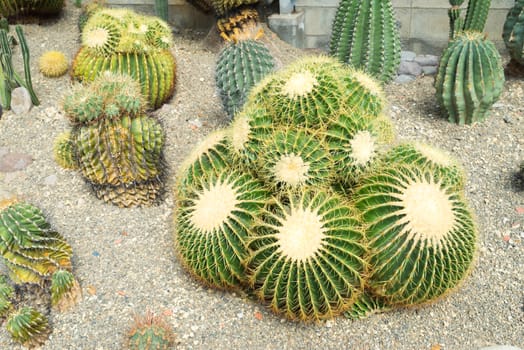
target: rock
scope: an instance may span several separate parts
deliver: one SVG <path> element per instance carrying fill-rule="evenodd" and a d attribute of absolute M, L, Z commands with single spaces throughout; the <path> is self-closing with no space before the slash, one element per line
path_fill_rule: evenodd
<path fill-rule="evenodd" d="M 11 94 L 11 110 L 17 115 L 21 114 L 26 113 L 30 110 L 32 106 L 31 97 L 28 90 L 23 87 L 18 87 L 13 90 Z"/>
<path fill-rule="evenodd" d="M 422 74 L 422 70 L 421 66 L 417 63 L 416 62 L 412 62 L 402 61 L 399 67 L 398 72 L 400 75 L 405 74 L 414 75 L 412 76 L 417 76 Z"/>
<path fill-rule="evenodd" d="M 54 174 L 47 176 L 44 180 L 44 185 L 52 186 L 56 185 L 58 179 L 56 175 Z"/>
<path fill-rule="evenodd" d="M 439 57 L 434 55 L 419 55 L 413 60 L 416 62 L 420 65 L 423 66 L 437 66 L 439 62 Z"/>
<path fill-rule="evenodd" d="M 437 72 L 437 66 L 422 66 L 422 71 L 424 75 L 435 75 Z"/>
<path fill-rule="evenodd" d="M 416 54 L 415 52 L 409 51 L 402 51 L 401 54 L 401 61 L 413 61 L 417 55 Z"/>
<path fill-rule="evenodd" d="M 394 81 L 396 83 L 401 84 L 408 83 L 415 80 L 416 77 L 412 75 L 406 74 L 399 74 Z"/>
<path fill-rule="evenodd" d="M 496 345 L 494 346 L 485 347 L 478 349 L 481 350 L 523 350 L 517 347 L 504 345 Z"/>
<path fill-rule="evenodd" d="M 0 158 L 0 172 L 13 172 L 25 169 L 28 166 L 34 161 L 31 156 L 27 154 L 19 153 L 7 153 Z"/>

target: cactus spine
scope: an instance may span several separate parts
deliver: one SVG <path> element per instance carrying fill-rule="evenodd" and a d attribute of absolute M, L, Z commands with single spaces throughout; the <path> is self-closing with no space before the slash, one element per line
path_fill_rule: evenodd
<path fill-rule="evenodd" d="M 400 62 L 400 36 L 395 21 L 394 11 L 390 0 L 372 0 L 368 1 L 354 0 L 342 0 L 337 9 L 332 27 L 329 53 L 341 61 L 363 70 L 373 75 L 382 81 L 387 82 L 393 78 Z"/>
<path fill-rule="evenodd" d="M 10 315 L 7 320 L 6 327 L 14 340 L 28 348 L 32 348 L 40 346 L 46 341 L 51 331 L 46 317 L 38 311 L 29 307 L 22 307 L 17 311 Z"/>
<path fill-rule="evenodd" d="M 490 107 L 498 100 L 502 91 L 504 82 L 504 74 L 500 55 L 492 42 L 486 39 L 483 33 L 477 32 L 463 32 L 450 43 L 442 55 L 437 75 L 435 81 L 435 86 L 439 102 L 444 109 L 450 122 L 462 125 L 481 121 L 486 118 Z"/>
<path fill-rule="evenodd" d="M 514 7 L 508 12 L 504 25 L 502 37 L 509 52 L 511 59 L 521 65 L 524 65 L 524 0 L 516 0 Z"/>
<path fill-rule="evenodd" d="M 448 15 L 450 20 L 450 26 L 449 39 L 452 40 L 463 31 L 472 31 L 483 32 L 488 15 L 489 9 L 491 4 L 491 0 L 469 0 L 465 18 L 461 18 L 461 13 L 460 6 L 463 4 L 464 0 L 449 0 L 451 7 L 448 11 Z"/>

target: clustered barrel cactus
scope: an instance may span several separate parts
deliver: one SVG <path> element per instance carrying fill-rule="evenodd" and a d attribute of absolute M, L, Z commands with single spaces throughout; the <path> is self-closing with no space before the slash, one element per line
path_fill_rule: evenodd
<path fill-rule="evenodd" d="M 51 228 L 40 209 L 31 205 L 12 198 L 0 198 L 0 254 L 9 274 L 11 281 L 16 284 L 36 284 L 42 287 L 50 287 L 51 301 L 52 308 L 61 311 L 66 311 L 78 303 L 81 297 L 81 289 L 71 271 L 72 249 L 62 236 Z M 28 306 L 19 307 L 14 288 L 5 276 L 0 275 L 0 318 L 6 318 L 6 328 L 14 340 L 29 348 L 41 345 L 46 341 L 51 331 L 46 316 L 39 311 Z"/>
<path fill-rule="evenodd" d="M 58 163 L 67 168 L 78 168 L 89 182 L 98 198 L 122 207 L 149 205 L 157 201 L 162 192 L 164 167 L 163 156 L 164 134 L 160 123 L 145 113 L 145 105 L 138 83 L 129 76 L 106 72 L 97 78 L 88 86 L 77 84 L 64 101 L 64 110 L 73 125 L 72 133 L 59 135 L 55 143 L 55 157 Z"/>
<path fill-rule="evenodd" d="M 47 16 L 56 15 L 60 13 L 65 4 L 64 0 L 0 0 L 0 13 L 2 16 L 9 17 L 22 16 L 26 15 Z"/>
<path fill-rule="evenodd" d="M 508 13 L 504 24 L 502 37 L 509 52 L 511 59 L 520 65 L 524 65 L 524 0 L 516 0 L 514 5 Z"/>
<path fill-rule="evenodd" d="M 330 318 L 343 313 L 352 318 L 360 318 L 371 312 L 432 301 L 452 290 L 470 272 L 476 251 L 476 229 L 464 198 L 464 174 L 457 161 L 431 146 L 415 143 L 403 143 L 391 148 L 393 134 L 391 122 L 384 114 L 385 100 L 379 83 L 368 75 L 328 57 L 305 57 L 281 71 L 271 74 L 254 87 L 245 104 L 228 128 L 212 133 L 189 156 L 179 170 L 176 189 L 175 238 L 177 255 L 189 272 L 207 285 L 223 289 L 248 288 L 274 311 L 290 319 L 308 321 Z"/>
<path fill-rule="evenodd" d="M 121 9 L 99 9 L 91 15 L 83 28 L 82 35 L 82 46 L 75 58 L 72 65 L 72 74 L 74 78 L 84 82 L 91 82 L 100 74 L 108 70 L 114 73 L 126 74 L 131 76 L 140 84 L 142 93 L 146 98 L 150 107 L 154 109 L 158 108 L 172 96 L 174 91 L 176 69 L 175 60 L 170 50 L 172 44 L 172 35 L 170 27 L 163 21 L 155 17 L 139 15 L 129 10 Z"/>
<path fill-rule="evenodd" d="M 367 1 L 355 0 L 342 0 L 338 6 L 333 23 L 329 53 L 341 61 L 363 70 L 373 75 L 382 81 L 387 82 L 393 78 L 400 63 L 400 55 L 401 51 L 399 31 L 396 24 L 393 7 L 390 0 L 371 0 Z"/>

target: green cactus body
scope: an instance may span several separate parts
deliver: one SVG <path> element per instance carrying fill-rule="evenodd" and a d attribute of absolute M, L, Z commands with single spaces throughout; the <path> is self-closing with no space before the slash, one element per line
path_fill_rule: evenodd
<path fill-rule="evenodd" d="M 514 7 L 509 10 L 504 24 L 502 37 L 512 59 L 524 66 L 524 0 L 516 0 Z"/>
<path fill-rule="evenodd" d="M 151 312 L 147 312 L 144 317 L 135 316 L 135 321 L 131 329 L 128 334 L 128 349 L 133 350 L 168 350 L 173 348 L 175 336 L 170 326 L 159 316 L 155 316 Z"/>
<path fill-rule="evenodd" d="M 50 277 L 53 272 L 59 269 L 71 269 L 71 263 L 72 249 L 60 234 L 51 230 L 41 211 L 37 208 L 31 205 L 23 203 L 13 203 L 4 208 L 0 208 L 0 252 L 9 271 L 10 278 L 16 283 L 41 283 Z"/>
<path fill-rule="evenodd" d="M 28 348 L 34 348 L 43 345 L 47 339 L 51 330 L 49 326 L 47 318 L 41 312 L 29 307 L 22 307 L 8 317 L 6 324 L 7 330 L 15 341 L 23 345 Z"/>
<path fill-rule="evenodd" d="M 108 71 L 129 75 L 139 82 L 142 88 L 142 93 L 147 99 L 151 108 L 158 108 L 173 95 L 175 84 L 176 66 L 174 57 L 169 49 L 172 45 L 172 35 L 168 25 L 159 19 L 154 17 L 140 16 L 129 10 L 108 9 L 96 11 L 87 22 L 82 33 L 82 39 L 83 45 L 73 61 L 72 76 L 81 81 L 92 81 L 102 72 Z"/>
<path fill-rule="evenodd" d="M 334 178 L 334 173 L 333 162 L 327 147 L 323 141 L 322 136 L 303 129 L 299 129 L 284 128 L 282 129 L 276 129 L 262 146 L 257 160 L 258 164 L 258 175 L 265 180 L 269 187 L 276 189 L 292 189 L 297 190 L 301 189 L 305 186 L 329 186 Z"/>
<path fill-rule="evenodd" d="M 391 308 L 386 299 L 374 295 L 370 292 L 366 290 L 364 293 L 362 293 L 349 310 L 347 310 L 344 314 L 347 318 L 355 320 L 365 318 L 374 313 L 383 312 L 390 310 Z"/>
<path fill-rule="evenodd" d="M 463 31 L 474 31 L 483 32 L 487 19 L 491 3 L 491 0 L 469 0 L 466 16 L 463 27 Z"/>
<path fill-rule="evenodd" d="M 13 308 L 11 300 L 14 295 L 14 287 L 9 284 L 5 275 L 0 275 L 0 319 L 6 317 Z"/>
<path fill-rule="evenodd" d="M 389 81 L 395 76 L 397 68 L 400 62 L 400 36 L 395 20 L 393 8 L 390 0 L 372 0 L 368 1 L 354 0 L 341 0 L 336 13 L 332 28 L 332 34 L 330 42 L 330 54 L 341 61 L 361 69 L 385 82 Z"/>
<path fill-rule="evenodd" d="M 260 0 L 209 0 L 210 3 L 214 10 L 215 14 L 219 17 L 223 17 L 227 15 L 234 10 L 243 6 L 256 4 Z"/>
<path fill-rule="evenodd" d="M 369 278 L 368 283 L 374 294 L 384 297 L 393 304 L 410 305 L 434 300 L 456 287 L 466 276 L 470 270 L 476 254 L 477 242 L 477 232 L 470 212 L 464 200 L 462 192 L 447 184 L 440 172 L 431 167 L 422 167 L 418 165 L 395 164 L 390 166 L 380 167 L 363 178 L 354 192 L 355 206 L 361 211 L 363 220 L 366 225 L 366 235 L 369 251 Z"/>
<path fill-rule="evenodd" d="M 64 0 L 0 0 L 0 14 L 6 17 L 30 15 L 37 15 L 41 16 L 56 15 L 61 11 L 65 4 Z"/>
<path fill-rule="evenodd" d="M 352 110 L 360 114 L 376 117 L 382 114 L 387 104 L 384 91 L 382 87 L 378 81 L 368 74 L 360 70 L 354 69 L 347 69 L 347 73 L 342 76 L 343 81 L 346 91 L 344 96 L 345 108 Z"/>
<path fill-rule="evenodd" d="M 458 124 L 469 124 L 482 121 L 487 117 L 489 109 L 499 99 L 504 83 L 504 74 L 500 55 L 492 42 L 486 39 L 482 33 L 476 32 L 464 32 L 458 36 L 451 42 L 442 55 L 437 75 L 435 81 L 435 87 L 440 105 L 445 109 L 449 121 Z"/>
<path fill-rule="evenodd" d="M 66 270 L 59 270 L 54 272 L 51 279 L 51 303 L 52 307 L 60 311 L 66 311 L 78 303 L 81 298 L 81 290 L 79 285 L 72 273 Z"/>
<path fill-rule="evenodd" d="M 223 289 L 230 289 L 239 287 L 241 283 L 246 282 L 246 268 L 244 263 L 248 256 L 247 242 L 246 241 L 254 221 L 269 197 L 268 191 L 263 187 L 261 183 L 248 173 L 244 173 L 225 167 L 217 176 L 213 171 L 196 180 L 192 188 L 185 190 L 185 198 L 179 195 L 177 202 L 177 210 L 175 216 L 176 231 L 175 236 L 175 246 L 180 259 L 191 274 L 208 285 Z"/>
<path fill-rule="evenodd" d="M 262 214 L 263 222 L 257 225 L 249 242 L 249 247 L 252 253 L 248 263 L 251 283 L 258 297 L 269 305 L 273 311 L 280 313 L 291 319 L 310 321 L 334 317 L 349 308 L 363 289 L 363 275 L 366 264 L 362 257 L 365 251 L 362 241 L 363 235 L 359 228 L 360 224 L 353 209 L 340 198 L 332 193 L 317 189 L 306 189 L 302 192 L 297 194 L 292 193 L 273 199 L 272 204 L 265 207 Z"/>
<path fill-rule="evenodd" d="M 216 83 L 219 90 L 222 101 L 228 115 L 232 118 L 237 111 L 241 109 L 252 87 L 273 70 L 274 66 L 273 58 L 264 44 L 254 40 L 242 40 L 238 42 L 230 44 L 220 53 L 217 64 L 216 73 Z"/>
<path fill-rule="evenodd" d="M 78 169 L 78 163 L 76 157 L 76 150 L 74 149 L 75 145 L 71 137 L 71 133 L 68 131 L 57 136 L 54 142 L 53 151 L 55 161 L 64 169 L 72 169 L 70 170 Z"/>

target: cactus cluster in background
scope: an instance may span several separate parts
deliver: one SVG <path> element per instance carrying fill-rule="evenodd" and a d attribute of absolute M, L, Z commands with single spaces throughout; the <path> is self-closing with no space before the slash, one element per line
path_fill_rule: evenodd
<path fill-rule="evenodd" d="M 59 135 L 55 143 L 55 157 L 58 163 L 69 169 L 78 168 L 92 187 L 97 197 L 106 201 L 122 207 L 149 205 L 157 201 L 162 193 L 164 166 L 163 157 L 164 135 L 163 130 L 159 122 L 145 114 L 145 104 L 138 83 L 129 76 L 106 72 L 87 86 L 77 84 L 64 101 L 64 109 L 73 126 L 71 133 Z"/>
<path fill-rule="evenodd" d="M 21 77 L 14 69 L 12 62 L 12 51 L 11 47 L 12 37 L 8 36 L 7 29 L 0 29 L 0 103 L 3 108 L 9 109 L 11 105 L 11 94 L 14 89 L 21 86 L 27 89 L 30 95 L 33 105 L 39 105 L 39 101 L 33 89 L 32 85 L 30 69 L 30 53 L 25 38 L 22 27 L 18 24 L 15 29 L 22 52 L 24 68 L 24 78 Z"/>
<path fill-rule="evenodd" d="M 437 98 L 440 104 L 444 109 L 449 121 L 455 123 L 463 125 L 482 121 L 487 117 L 490 107 L 500 98 L 505 80 L 500 54 L 492 42 L 486 39 L 485 35 L 479 32 L 467 31 L 456 36 L 454 40 L 449 43 L 441 58 L 435 82 Z"/>
<path fill-rule="evenodd" d="M 19 202 L 12 198 L 0 198 L 0 254 L 9 274 L 10 280 L 17 285 L 24 284 L 36 284 L 42 287 L 50 287 L 51 301 L 52 308 L 61 311 L 66 311 L 79 302 L 81 298 L 81 290 L 77 281 L 71 272 L 72 268 L 71 263 L 72 249 L 62 236 L 51 228 L 40 209 L 24 202 Z M 39 311 L 28 306 L 19 306 L 14 288 L 5 276 L 0 276 L 0 318 L 5 318 L 7 330 L 15 341 L 20 343 L 29 348 L 41 345 L 46 341 L 51 331 L 46 316 Z"/>
<path fill-rule="evenodd" d="M 174 91 L 176 70 L 175 60 L 170 50 L 172 46 L 172 34 L 169 25 L 156 17 L 138 15 L 134 12 L 124 9 L 98 9 L 90 16 L 82 31 L 82 45 L 73 62 L 72 69 L 73 77 L 84 82 L 91 82 L 101 73 L 109 70 L 114 73 L 126 74 L 131 76 L 140 84 L 142 93 L 146 98 L 150 107 L 154 109 L 158 108 L 172 96 Z"/>
<path fill-rule="evenodd" d="M 342 0 L 338 6 L 333 24 L 329 50 L 329 54 L 340 60 L 373 75 L 381 81 L 388 82 L 395 76 L 400 60 L 401 47 L 399 30 L 396 24 L 393 7 L 390 0 L 371 0 L 367 1 L 355 0 Z"/>
<path fill-rule="evenodd" d="M 0 0 L 0 15 L 7 17 L 16 17 L 28 15 L 37 16 L 51 16 L 59 14 L 65 5 L 65 0 Z"/>
<path fill-rule="evenodd" d="M 511 59 L 519 65 L 524 67 L 524 0 L 516 0 L 514 6 L 508 13 L 504 24 L 502 37 L 509 52 Z"/>
<path fill-rule="evenodd" d="M 392 124 L 384 114 L 385 100 L 379 83 L 370 76 L 327 57 L 306 57 L 279 71 L 271 74 L 256 85 L 229 128 L 211 134 L 195 149 L 179 170 L 176 189 L 175 238 L 177 255 L 189 272 L 207 285 L 223 289 L 247 288 L 274 311 L 290 319 L 309 321 L 329 318 L 343 313 L 352 318 L 361 318 L 372 312 L 432 301 L 452 290 L 470 271 L 476 250 L 476 229 L 464 199 L 464 175 L 458 163 L 444 153 L 426 145 L 406 143 L 390 148 L 393 141 Z M 416 261 L 422 261 L 425 269 L 419 269 Z"/>

